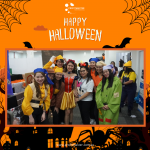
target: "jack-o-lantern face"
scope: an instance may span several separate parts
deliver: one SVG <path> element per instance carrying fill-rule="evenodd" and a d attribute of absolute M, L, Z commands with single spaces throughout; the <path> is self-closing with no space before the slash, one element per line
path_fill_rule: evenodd
<path fill-rule="evenodd" d="M 10 148 L 11 144 L 7 141 L 3 146 L 3 150 L 10 150 Z"/>
<path fill-rule="evenodd" d="M 8 135 L 6 134 L 4 134 L 1 138 L 1 143 L 2 147 L 5 143 L 9 144 L 7 143 L 11 143 L 11 141 Z"/>

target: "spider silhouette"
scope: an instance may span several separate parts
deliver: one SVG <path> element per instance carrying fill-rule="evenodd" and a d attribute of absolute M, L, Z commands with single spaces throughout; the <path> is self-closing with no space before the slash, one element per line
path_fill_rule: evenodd
<path fill-rule="evenodd" d="M 110 143 L 108 144 L 106 144 L 107 139 L 109 139 L 113 141 L 111 142 L 117 144 L 117 141 L 116 141 L 110 137 L 110 135 L 114 135 L 119 139 L 121 139 L 121 137 L 118 133 L 114 131 L 114 128 L 109 129 L 105 132 L 107 133 L 105 135 L 104 132 L 102 130 L 98 130 L 96 131 L 95 132 L 94 127 L 92 127 L 93 133 L 93 135 L 91 131 L 92 130 L 85 130 L 81 131 L 79 135 L 77 140 L 72 142 L 71 143 L 72 147 L 75 149 L 76 146 L 77 150 L 83 149 L 82 145 L 83 147 L 84 145 L 84 149 L 88 147 L 92 147 L 94 144 L 94 147 L 106 147 L 104 148 L 109 147 Z M 97 138 L 100 137 L 102 138 Z"/>

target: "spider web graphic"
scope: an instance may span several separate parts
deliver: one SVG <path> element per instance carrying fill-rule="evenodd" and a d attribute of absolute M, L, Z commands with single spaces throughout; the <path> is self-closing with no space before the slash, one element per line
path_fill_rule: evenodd
<path fill-rule="evenodd" d="M 12 27 L 13 23 L 16 23 L 21 24 L 20 17 L 23 14 L 29 14 L 25 11 L 24 7 L 25 3 L 26 3 L 31 0 L 0 0 L 0 30 L 7 30 L 11 32 L 11 25 Z"/>
<path fill-rule="evenodd" d="M 129 13 L 132 17 L 130 24 L 130 25 L 136 23 L 140 24 L 141 28 L 141 33 L 145 32 L 146 31 L 150 30 L 150 0 L 125 0 L 127 4 L 127 6 L 123 13 Z"/>

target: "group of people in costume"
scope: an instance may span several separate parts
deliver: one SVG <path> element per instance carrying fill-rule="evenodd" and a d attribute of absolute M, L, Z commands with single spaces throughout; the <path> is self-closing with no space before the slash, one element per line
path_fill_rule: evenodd
<path fill-rule="evenodd" d="M 25 89 L 24 95 L 24 99 L 22 105 L 22 109 L 25 116 L 25 124 L 49 124 L 48 117 L 50 108 L 52 110 L 53 116 L 53 124 L 72 124 L 73 118 L 73 110 L 76 106 L 78 104 L 83 124 L 118 124 L 119 113 L 124 105 L 124 102 L 127 96 L 128 98 L 128 114 L 131 115 L 131 111 L 133 107 L 133 102 L 136 90 L 136 75 L 134 71 L 131 67 L 132 66 L 131 61 L 124 64 L 124 70 L 120 78 L 116 76 L 120 73 L 116 72 L 114 64 L 107 65 L 102 61 L 97 58 L 93 58 L 89 59 L 89 65 L 87 62 L 79 63 L 80 70 L 78 75 L 77 70 L 77 65 L 74 60 L 71 59 L 67 60 L 60 55 L 56 57 L 52 56 L 49 62 L 42 68 L 38 68 L 34 70 L 34 82 L 28 85 Z M 50 67 L 55 63 L 55 67 Z"/>

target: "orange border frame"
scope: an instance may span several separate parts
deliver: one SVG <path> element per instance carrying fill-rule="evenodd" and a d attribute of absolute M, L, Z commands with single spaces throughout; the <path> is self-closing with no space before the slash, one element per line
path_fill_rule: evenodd
<path fill-rule="evenodd" d="M 7 68 L 7 50 L 16 50 L 20 51 L 25 50 L 37 50 L 35 51 L 41 50 L 39 51 L 46 50 L 113 50 L 115 51 L 120 50 L 118 51 L 123 50 L 131 50 L 129 51 L 136 50 L 143 50 L 144 52 L 144 109 L 143 107 L 144 115 L 144 124 L 142 125 L 55 125 L 51 124 L 47 125 L 7 125 L 7 108 L 6 110 L 7 106 L 7 84 L 6 84 L 5 89 L 5 126 L 8 127 L 94 127 L 92 126 L 97 127 L 115 127 L 113 126 L 118 127 L 146 127 L 146 91 L 145 87 L 146 75 L 146 49 L 144 48 L 138 49 L 140 48 L 112 48 L 114 49 L 110 48 L 14 48 L 16 49 L 12 48 L 6 48 L 5 51 L 5 61 L 6 67 L 4 68 Z M 5 69 L 5 76 L 6 74 L 5 83 L 8 83 L 7 82 L 7 69 Z"/>

